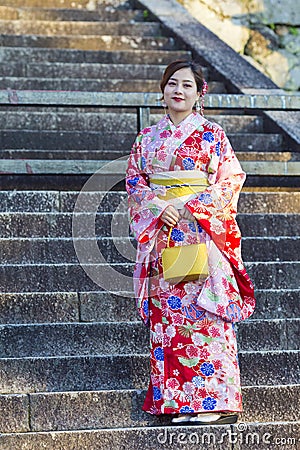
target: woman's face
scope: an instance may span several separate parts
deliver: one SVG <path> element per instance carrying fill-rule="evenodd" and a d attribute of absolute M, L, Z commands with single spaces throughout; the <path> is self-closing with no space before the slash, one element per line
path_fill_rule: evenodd
<path fill-rule="evenodd" d="M 170 113 L 180 114 L 187 113 L 185 114 L 191 113 L 194 105 L 200 94 L 197 90 L 197 85 L 193 73 L 190 68 L 184 68 L 175 72 L 169 79 L 165 87 L 164 92 L 164 100 L 168 108 Z"/>

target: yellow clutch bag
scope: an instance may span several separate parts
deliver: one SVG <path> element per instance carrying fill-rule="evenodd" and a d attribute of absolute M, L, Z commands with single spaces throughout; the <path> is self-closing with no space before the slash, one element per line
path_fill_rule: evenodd
<path fill-rule="evenodd" d="M 196 229 L 198 241 L 197 244 L 169 247 L 170 238 L 172 230 L 172 226 L 170 229 L 167 243 L 167 247 L 162 250 L 162 258 L 163 276 L 165 280 L 173 284 L 181 282 L 194 281 L 199 279 L 202 280 L 208 277 L 209 273 L 208 266 L 208 255 L 207 248 L 205 243 L 200 243 L 199 232 L 196 223 Z"/>

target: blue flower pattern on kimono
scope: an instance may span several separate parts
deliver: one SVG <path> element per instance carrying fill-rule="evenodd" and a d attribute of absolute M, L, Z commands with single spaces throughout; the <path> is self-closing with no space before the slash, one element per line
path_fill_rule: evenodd
<path fill-rule="evenodd" d="M 221 145 L 220 141 L 218 141 L 215 148 L 215 152 L 219 158 L 220 155 L 220 151 Z"/>
<path fill-rule="evenodd" d="M 227 312 L 228 317 L 232 320 L 234 319 L 237 320 L 241 319 L 242 314 L 241 313 L 241 307 L 238 306 L 234 301 L 230 301 L 226 310 Z"/>
<path fill-rule="evenodd" d="M 128 184 L 130 184 L 132 186 L 136 186 L 137 182 L 138 184 L 139 178 L 137 175 L 136 177 L 127 180 Z"/>
<path fill-rule="evenodd" d="M 141 158 L 141 170 L 144 170 L 146 166 L 146 159 L 143 155 Z"/>
<path fill-rule="evenodd" d="M 188 157 L 184 158 L 182 162 L 185 170 L 193 170 L 195 167 L 195 162 L 191 157 Z"/>
<path fill-rule="evenodd" d="M 213 375 L 214 371 L 214 367 L 213 364 L 205 362 L 205 363 L 202 364 L 200 368 L 201 372 L 206 376 L 210 376 Z"/>
<path fill-rule="evenodd" d="M 205 410 L 211 410 L 215 409 L 217 403 L 215 399 L 211 397 L 207 397 L 203 400 L 202 405 Z"/>
<path fill-rule="evenodd" d="M 156 360 L 160 361 L 164 361 L 164 350 L 160 347 L 159 347 L 154 350 L 154 355 L 156 359 Z"/>
<path fill-rule="evenodd" d="M 192 232 L 196 232 L 195 223 L 191 222 L 188 225 L 188 226 Z M 203 230 L 201 226 L 199 225 L 201 224 L 197 224 L 198 230 L 200 234 Z"/>
<path fill-rule="evenodd" d="M 208 193 L 203 193 L 199 195 L 199 200 L 205 204 L 206 205 L 208 205 L 212 203 L 212 198 L 210 194 Z"/>
<path fill-rule="evenodd" d="M 194 409 L 188 406 L 183 406 L 180 410 L 179 412 L 185 414 L 194 413 Z"/>
<path fill-rule="evenodd" d="M 203 139 L 211 143 L 214 142 L 214 135 L 213 133 L 209 131 L 210 132 L 204 132 L 202 138 L 203 136 Z"/>
<path fill-rule="evenodd" d="M 147 316 L 148 318 L 149 314 L 149 302 L 147 298 L 145 301 L 144 299 L 143 305 L 143 309 L 145 316 Z"/>
<path fill-rule="evenodd" d="M 173 241 L 180 242 L 184 240 L 184 233 L 180 230 L 176 228 L 173 228 L 172 232 L 171 233 L 171 237 Z"/>
<path fill-rule="evenodd" d="M 167 302 L 171 309 L 180 309 L 182 305 L 181 299 L 178 297 L 173 295 L 168 298 Z"/>
<path fill-rule="evenodd" d="M 129 187 L 128 189 L 129 189 L 130 194 L 134 194 L 136 191 L 135 187 L 138 183 L 139 181 L 139 177 L 137 176 L 135 177 L 127 180 L 127 183 Z"/>
<path fill-rule="evenodd" d="M 154 386 L 153 389 L 153 397 L 155 401 L 157 401 L 161 399 L 162 398 L 162 394 L 160 389 L 158 387 Z"/>
<path fill-rule="evenodd" d="M 194 376 L 192 379 L 193 384 L 197 387 L 203 387 L 205 386 L 205 382 L 204 378 L 203 378 L 200 376 Z"/>

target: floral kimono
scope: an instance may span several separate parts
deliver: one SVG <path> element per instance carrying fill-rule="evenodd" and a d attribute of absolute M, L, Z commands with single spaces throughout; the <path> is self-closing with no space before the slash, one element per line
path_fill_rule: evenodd
<path fill-rule="evenodd" d="M 238 412 L 242 410 L 239 370 L 234 323 L 248 318 L 253 312 L 255 305 L 253 285 L 244 267 L 241 257 L 241 235 L 235 218 L 239 193 L 245 179 L 245 175 L 222 128 L 217 123 L 212 123 L 197 113 L 192 113 L 176 127 L 166 115 L 156 125 L 143 129 L 138 135 L 132 149 L 127 168 L 126 187 L 129 198 L 130 227 L 138 243 L 136 264 L 134 271 L 134 287 L 138 310 L 145 324 L 150 327 L 150 348 L 151 378 L 143 409 L 153 415 L 165 414 L 215 412 Z M 171 232 L 170 245 L 186 245 L 205 241 L 208 251 L 209 275 L 206 279 L 172 284 L 164 280 L 162 267 L 161 252 L 166 246 L 170 228 L 161 221 L 161 215 L 170 203 L 179 209 L 184 205 L 194 217 L 194 222 L 181 218 Z M 169 195 L 175 187 L 178 196 Z"/>

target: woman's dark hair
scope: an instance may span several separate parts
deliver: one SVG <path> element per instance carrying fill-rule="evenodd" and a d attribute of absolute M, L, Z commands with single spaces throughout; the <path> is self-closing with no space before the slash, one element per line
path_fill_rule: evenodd
<path fill-rule="evenodd" d="M 163 94 L 165 87 L 172 76 L 175 72 L 181 69 L 186 68 L 191 69 L 195 79 L 197 87 L 197 92 L 201 93 L 204 81 L 204 78 L 201 67 L 199 64 L 193 61 L 183 60 L 177 60 L 170 63 L 165 69 L 160 85 L 160 87 Z"/>

